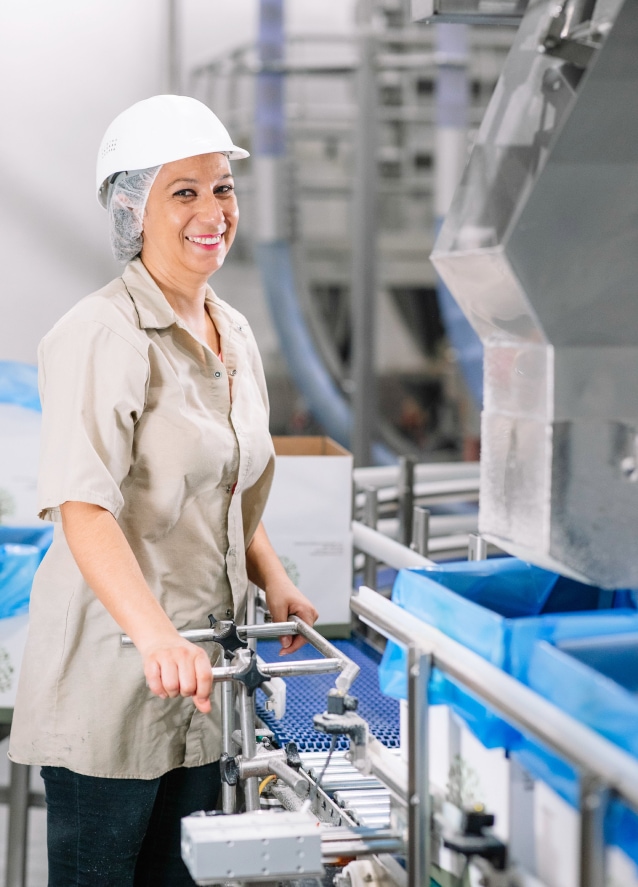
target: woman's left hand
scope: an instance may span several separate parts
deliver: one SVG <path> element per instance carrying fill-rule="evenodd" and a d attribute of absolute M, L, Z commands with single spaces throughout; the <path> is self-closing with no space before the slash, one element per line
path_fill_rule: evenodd
<path fill-rule="evenodd" d="M 269 587 L 266 592 L 267 603 L 273 622 L 285 622 L 290 620 L 290 616 L 295 615 L 308 624 L 313 625 L 318 617 L 318 612 L 312 604 L 294 585 L 285 574 L 281 579 Z M 302 635 L 285 635 L 280 638 L 282 648 L 279 655 L 285 655 L 295 652 L 306 642 Z"/>

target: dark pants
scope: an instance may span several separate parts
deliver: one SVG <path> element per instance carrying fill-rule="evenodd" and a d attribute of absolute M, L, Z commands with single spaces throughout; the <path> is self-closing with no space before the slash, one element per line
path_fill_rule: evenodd
<path fill-rule="evenodd" d="M 218 762 L 200 767 L 176 769 L 156 779 L 112 779 L 80 775 L 65 768 L 44 766 L 41 771 L 45 784 L 47 808 L 47 841 L 49 872 L 48 887 L 190 887 L 194 884 L 180 856 L 180 820 L 184 816 L 201 809 L 215 809 L 220 786 L 219 766 Z"/>

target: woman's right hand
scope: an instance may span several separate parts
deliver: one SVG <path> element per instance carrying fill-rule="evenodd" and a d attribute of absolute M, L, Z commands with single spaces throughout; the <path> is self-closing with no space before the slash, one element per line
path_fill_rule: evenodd
<path fill-rule="evenodd" d="M 210 697 L 213 684 L 211 662 L 203 649 L 178 636 L 177 639 L 160 643 L 142 651 L 144 670 L 147 684 L 152 693 L 163 699 L 181 696 L 192 697 L 196 708 L 203 713 L 208 713 L 211 709 Z"/>

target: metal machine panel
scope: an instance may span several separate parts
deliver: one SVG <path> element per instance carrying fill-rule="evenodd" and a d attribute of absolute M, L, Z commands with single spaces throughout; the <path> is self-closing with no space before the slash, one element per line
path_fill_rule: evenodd
<path fill-rule="evenodd" d="M 431 258 L 485 345 L 485 398 L 482 427 L 481 533 L 513 554 L 602 587 L 632 586 L 638 581 L 633 528 L 638 520 L 638 320 L 638 56 L 638 3 L 599 0 L 587 21 L 576 22 L 558 55 L 551 54 L 547 37 L 561 9 L 569 13 L 576 2 L 558 7 L 553 0 L 531 0 L 489 107 L 469 163 Z"/>
<path fill-rule="evenodd" d="M 224 883 L 229 880 L 274 881 L 284 878 L 312 877 L 322 874 L 321 845 L 321 832 L 315 817 L 300 813 L 255 811 L 232 815 L 192 815 L 182 819 L 182 857 L 193 879 L 199 884 Z"/>

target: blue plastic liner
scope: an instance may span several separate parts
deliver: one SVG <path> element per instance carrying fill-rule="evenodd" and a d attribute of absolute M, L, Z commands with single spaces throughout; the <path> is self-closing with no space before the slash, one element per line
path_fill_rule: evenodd
<path fill-rule="evenodd" d="M 573 641 L 563 644 L 570 650 L 557 648 L 545 643 L 536 644 L 529 667 L 529 685 L 537 692 L 554 703 L 577 719 L 633 755 L 638 756 L 638 680 L 635 671 L 638 661 L 638 629 L 631 633 L 606 637 L 590 638 L 577 644 Z"/>
<path fill-rule="evenodd" d="M 40 561 L 40 551 L 34 546 L 8 544 L 0 546 L 0 619 L 14 616 L 27 611 L 33 577 Z"/>
<path fill-rule="evenodd" d="M 38 392 L 37 367 L 32 365 L 8 361 L 0 361 L 0 403 L 9 403 L 14 404 L 37 411 L 41 411 L 41 407 Z"/>
<path fill-rule="evenodd" d="M 53 538 L 53 526 L 23 528 L 17 527 L 0 527 L 0 619 L 15 616 L 27 611 L 33 578 L 37 569 Z"/>
<path fill-rule="evenodd" d="M 632 609 L 598 609 L 599 600 L 625 603 L 628 595 L 609 592 L 568 579 L 525 563 L 515 558 L 501 558 L 484 561 L 441 564 L 426 569 L 400 570 L 394 585 L 392 601 L 524 682 L 534 643 L 541 638 L 556 643 L 565 638 L 638 630 L 638 613 Z M 393 654 L 389 643 L 381 668 L 382 687 L 385 691 L 385 662 Z"/>

